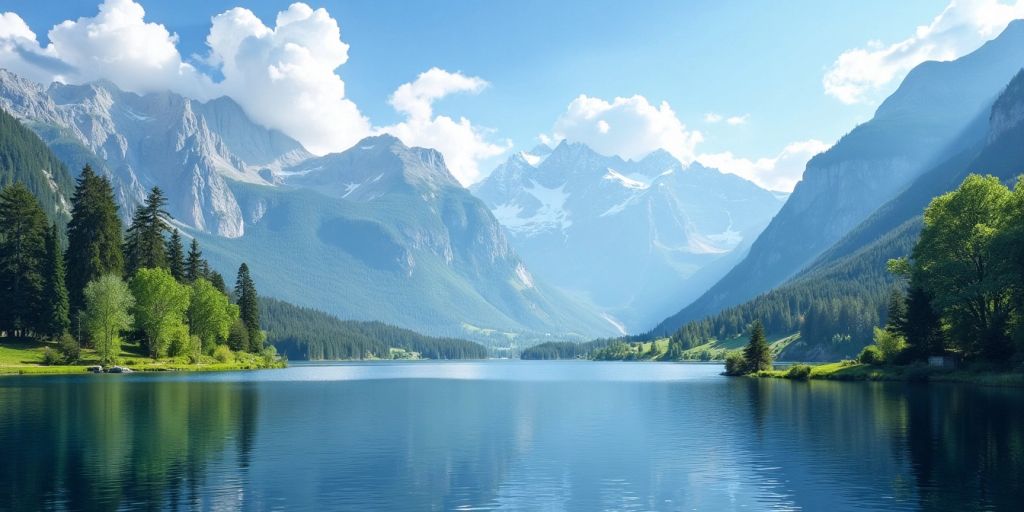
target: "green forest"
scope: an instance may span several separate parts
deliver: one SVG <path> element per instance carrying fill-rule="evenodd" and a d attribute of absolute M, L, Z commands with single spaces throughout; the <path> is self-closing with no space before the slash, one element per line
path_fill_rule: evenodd
<path fill-rule="evenodd" d="M 186 252 L 181 235 L 164 209 L 166 201 L 160 189 L 154 186 L 143 204 L 136 209 L 127 231 L 122 225 L 110 181 L 85 166 L 76 183 L 70 203 L 70 218 L 63 232 L 26 185 L 19 182 L 0 190 L 0 291 L 10 303 L 0 313 L 0 332 L 10 340 L 48 342 L 42 358 L 45 364 L 76 364 L 83 360 L 83 347 L 93 350 L 99 364 L 117 365 L 125 348 L 153 359 L 183 358 L 194 364 L 211 358 L 222 363 L 235 360 L 235 353 L 259 354 L 269 366 L 278 360 L 273 347 L 265 347 L 255 284 L 244 262 L 239 269 L 232 295 L 220 274 L 211 270 L 194 238 Z"/>

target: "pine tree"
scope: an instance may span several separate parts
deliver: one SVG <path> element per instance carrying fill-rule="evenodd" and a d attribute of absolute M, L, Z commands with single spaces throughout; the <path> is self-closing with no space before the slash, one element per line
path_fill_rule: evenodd
<path fill-rule="evenodd" d="M 239 269 L 235 287 L 235 293 L 240 312 L 240 318 L 244 324 L 248 334 L 250 350 L 255 352 L 262 348 L 263 335 L 260 330 L 258 298 L 253 280 L 250 275 L 249 269 L 246 263 L 242 263 Z"/>
<path fill-rule="evenodd" d="M 122 250 L 122 227 L 110 182 L 104 177 L 97 176 L 87 164 L 78 179 L 72 201 L 72 216 L 68 226 L 68 246 L 65 253 L 66 280 L 71 311 L 76 312 L 85 308 L 83 292 L 87 283 L 107 274 L 122 274 L 124 267 L 124 258 Z"/>
<path fill-rule="evenodd" d="M 750 339 L 744 351 L 744 356 L 747 366 L 747 371 L 751 373 L 763 370 L 770 370 L 772 367 L 772 358 L 771 351 L 765 336 L 763 324 L 758 320 L 752 325 Z"/>
<path fill-rule="evenodd" d="M 885 329 L 892 334 L 897 334 L 902 335 L 905 329 L 907 320 L 906 302 L 902 293 L 897 289 L 893 289 L 890 296 L 887 308 L 887 321 Z"/>
<path fill-rule="evenodd" d="M 43 299 L 43 263 L 45 259 L 46 217 L 37 200 L 25 185 L 19 183 L 6 187 L 0 194 L 0 296 L 5 304 L 0 309 L 0 330 L 23 334 L 38 332 L 41 325 L 40 311 Z"/>
<path fill-rule="evenodd" d="M 909 289 L 906 302 L 907 306 L 906 319 L 902 332 L 907 344 L 906 351 L 912 360 L 924 360 L 930 355 L 941 355 L 945 352 L 946 346 L 945 336 L 942 330 L 941 318 L 934 308 L 931 295 L 922 287 L 913 282 Z"/>
<path fill-rule="evenodd" d="M 171 274 L 178 282 L 186 282 L 186 272 L 184 256 L 184 251 L 180 233 L 177 229 L 174 229 L 166 245 L 166 253 L 168 262 L 168 266 Z"/>
<path fill-rule="evenodd" d="M 65 271 L 63 257 L 59 242 L 57 224 L 52 224 L 45 240 L 45 258 L 43 264 L 43 277 L 41 333 L 55 339 L 68 332 L 70 328 L 68 294 L 65 284 Z"/>
<path fill-rule="evenodd" d="M 193 282 L 200 278 L 208 277 L 203 272 L 203 267 L 204 263 L 198 241 L 194 237 L 190 243 L 190 248 L 185 261 L 185 277 L 188 282 Z"/>
<path fill-rule="evenodd" d="M 159 187 L 153 187 L 144 204 L 137 209 L 127 233 L 128 234 L 125 246 L 125 254 L 127 275 L 132 276 L 139 268 L 168 268 L 168 261 L 167 252 L 165 247 L 164 234 L 168 229 L 170 215 L 164 209 L 166 199 Z"/>
<path fill-rule="evenodd" d="M 209 277 L 208 278 L 212 285 L 222 293 L 228 296 L 228 290 L 226 286 L 226 283 L 223 277 L 219 272 L 213 271 L 208 271 L 207 273 Z"/>

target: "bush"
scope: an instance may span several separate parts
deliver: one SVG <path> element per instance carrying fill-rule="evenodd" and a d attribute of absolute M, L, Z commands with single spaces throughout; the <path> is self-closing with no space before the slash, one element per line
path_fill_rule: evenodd
<path fill-rule="evenodd" d="M 50 347 L 44 347 L 42 354 L 42 363 L 45 365 L 58 365 L 62 363 L 63 359 L 61 355 L 55 350 Z"/>
<path fill-rule="evenodd" d="M 213 356 L 216 360 L 222 363 L 226 363 L 230 362 L 234 360 L 234 354 L 228 346 L 221 344 L 214 349 Z"/>
<path fill-rule="evenodd" d="M 744 356 L 741 352 L 732 352 L 727 354 L 725 361 L 725 375 L 735 376 L 744 375 L 749 373 L 747 363 Z"/>
<path fill-rule="evenodd" d="M 858 359 L 862 364 L 879 365 L 883 363 L 884 357 L 882 352 L 876 345 L 868 345 L 859 353 Z"/>
<path fill-rule="evenodd" d="M 811 372 L 811 367 L 808 365 L 799 365 L 795 365 L 790 367 L 784 376 L 789 379 L 802 380 L 808 379 Z"/>
<path fill-rule="evenodd" d="M 81 357 L 81 347 L 75 338 L 68 334 L 64 334 L 59 338 L 57 351 L 58 351 L 64 364 L 73 364 L 78 362 Z"/>

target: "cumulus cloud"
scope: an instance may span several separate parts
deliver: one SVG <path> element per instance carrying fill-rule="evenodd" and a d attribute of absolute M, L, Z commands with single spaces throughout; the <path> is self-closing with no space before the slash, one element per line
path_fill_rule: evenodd
<path fill-rule="evenodd" d="M 210 47 L 209 62 L 219 66 L 224 78 L 217 85 L 217 91 L 236 100 L 256 122 L 275 128 L 297 139 L 316 154 L 346 149 L 371 132 L 370 122 L 361 114 L 355 103 L 345 97 L 345 83 L 334 71 L 348 60 L 348 45 L 342 41 L 339 25 L 324 8 L 314 10 L 303 3 L 295 3 L 277 15 L 274 27 L 268 27 L 248 9 L 234 8 L 214 17 L 207 43 Z"/>
<path fill-rule="evenodd" d="M 887 45 L 879 41 L 870 41 L 865 48 L 857 48 L 845 51 L 837 58 L 823 78 L 823 85 L 826 93 L 847 104 L 870 102 L 889 85 L 903 78 L 910 69 L 926 60 L 949 60 L 957 58 L 973 50 L 1002 31 L 1011 20 L 1024 17 L 1024 0 L 1016 0 L 1006 3 L 996 0 L 954 0 L 930 24 L 917 27 L 913 35 L 901 41 Z"/>
<path fill-rule="evenodd" d="M 801 178 L 807 163 L 813 156 L 828 149 L 830 145 L 818 140 L 811 140 L 795 142 L 788 145 L 777 155 L 770 157 L 764 157 L 753 160 L 739 157 L 728 151 L 714 154 L 702 154 L 696 159 L 703 165 L 740 176 L 753 182 L 766 189 L 780 191 L 791 191 Z"/>
<path fill-rule="evenodd" d="M 732 116 L 726 119 L 726 123 L 733 126 L 746 124 L 750 114 L 745 114 L 740 116 Z"/>
<path fill-rule="evenodd" d="M 709 112 L 704 115 L 704 121 L 708 123 L 713 123 L 711 124 L 717 123 L 723 120 L 723 115 L 713 112 Z"/>
<path fill-rule="evenodd" d="M 553 139 L 565 139 L 585 143 L 597 152 L 608 155 L 616 155 L 629 159 L 638 159 L 657 149 L 664 149 L 683 162 L 693 161 L 695 148 L 704 138 L 699 131 L 689 130 L 678 118 L 668 103 L 663 101 L 657 108 L 644 97 L 639 95 L 627 98 L 619 97 L 610 102 L 603 99 L 580 95 L 571 102 L 565 112 L 556 120 Z"/>
<path fill-rule="evenodd" d="M 488 141 L 489 131 L 475 126 L 465 116 L 456 120 L 451 117 L 433 114 L 433 103 L 453 93 L 480 93 L 488 84 L 484 79 L 446 71 L 435 67 L 420 74 L 414 81 L 400 85 L 390 98 L 390 104 L 399 112 L 405 114 L 405 120 L 394 125 L 380 128 L 379 131 L 393 134 L 406 144 L 434 148 L 444 155 L 447 166 L 455 177 L 464 185 L 472 184 L 482 178 L 479 166 L 481 161 L 496 157 L 510 149 L 511 143 L 498 144 Z"/>
<path fill-rule="evenodd" d="M 200 100 L 226 95 L 237 101 L 254 121 L 294 137 L 315 154 L 344 150 L 365 136 L 387 130 L 411 144 L 440 149 L 456 177 L 467 184 L 479 178 L 479 161 L 503 154 L 512 145 L 488 142 L 490 132 L 475 126 L 467 119 L 433 114 L 433 102 L 453 93 L 479 93 L 488 85 L 484 80 L 434 68 L 422 74 L 413 82 L 401 85 L 391 97 L 391 103 L 406 119 L 393 126 L 375 128 L 346 95 L 345 83 L 336 71 L 347 62 L 349 46 L 342 39 L 339 24 L 325 9 L 314 9 L 303 3 L 295 3 L 278 13 L 272 25 L 266 24 L 249 9 L 236 7 L 213 17 L 206 42 L 210 52 L 198 59 L 220 72 L 216 81 L 182 59 L 177 47 L 178 38 L 161 24 L 146 21 L 144 8 L 133 0 L 103 0 L 95 16 L 61 22 L 48 32 L 50 44 L 42 48 L 34 31 L 14 12 L 0 13 L 0 66 L 38 82 L 84 83 L 104 78 L 125 90 L 141 93 L 169 90 Z"/>
<path fill-rule="evenodd" d="M 50 44 L 44 48 L 40 46 L 35 35 L 18 15 L 10 12 L 0 15 L 0 64 L 31 79 L 46 83 L 53 81 L 80 83 L 100 79 L 110 80 L 123 89 L 135 92 L 148 92 L 160 89 L 170 89 L 201 98 L 209 97 L 211 82 L 191 65 L 182 61 L 176 47 L 177 37 L 160 24 L 146 22 L 142 6 L 130 0 L 107 0 L 100 5 L 96 16 L 64 21 L 51 29 L 48 34 Z"/>

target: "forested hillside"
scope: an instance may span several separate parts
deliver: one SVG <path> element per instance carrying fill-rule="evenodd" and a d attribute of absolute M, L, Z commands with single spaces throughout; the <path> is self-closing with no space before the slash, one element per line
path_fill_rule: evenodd
<path fill-rule="evenodd" d="M 23 183 L 39 201 L 47 217 L 61 227 L 66 224 L 70 216 L 69 201 L 73 187 L 73 181 L 63 163 L 50 150 L 38 136 L 5 111 L 0 108 L 0 189 L 15 183 Z"/>
<path fill-rule="evenodd" d="M 401 349 L 405 351 L 418 353 L 421 357 L 431 359 L 482 359 L 487 357 L 487 349 L 479 344 L 461 339 L 432 337 L 379 322 L 346 321 L 314 309 L 296 306 L 282 301 L 264 298 L 260 302 L 260 314 L 268 341 L 291 360 L 332 360 L 345 359 L 390 358 L 390 349 Z"/>

